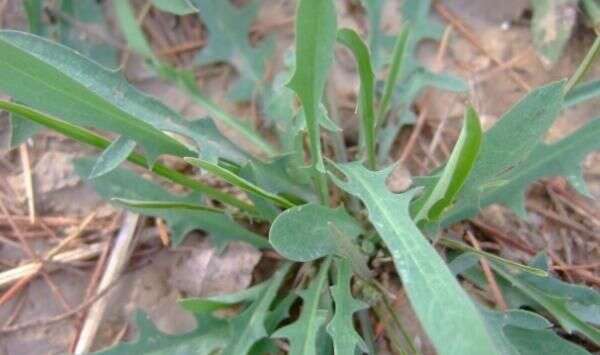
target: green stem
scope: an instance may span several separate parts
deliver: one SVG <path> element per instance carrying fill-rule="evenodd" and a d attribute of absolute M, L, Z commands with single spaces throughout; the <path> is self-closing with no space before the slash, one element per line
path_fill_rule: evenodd
<path fill-rule="evenodd" d="M 0 108 L 26 118 L 60 133 L 77 141 L 84 143 L 102 150 L 108 147 L 111 142 L 107 139 L 91 131 L 81 127 L 73 125 L 51 116 L 23 105 L 11 102 L 0 100 Z M 178 184 L 202 193 L 209 197 L 229 205 L 236 207 L 253 215 L 257 213 L 256 208 L 252 205 L 240 200 L 235 197 L 200 182 L 156 162 L 150 170 L 160 176 Z M 145 157 L 136 153 L 131 153 L 127 160 L 137 165 L 148 169 L 148 163 Z"/>
<path fill-rule="evenodd" d="M 600 53 L 600 35 L 595 38 L 595 40 L 582 62 L 577 69 L 573 75 L 569 80 L 565 86 L 564 91 L 565 95 L 569 93 L 584 77 L 591 67 L 594 61 Z"/>
<path fill-rule="evenodd" d="M 325 174 L 318 171 L 317 172 L 316 168 L 314 169 L 315 173 L 314 180 L 315 178 L 315 184 L 319 194 L 320 200 L 322 204 L 327 205 L 329 204 L 329 191 L 328 186 L 327 177 Z"/>

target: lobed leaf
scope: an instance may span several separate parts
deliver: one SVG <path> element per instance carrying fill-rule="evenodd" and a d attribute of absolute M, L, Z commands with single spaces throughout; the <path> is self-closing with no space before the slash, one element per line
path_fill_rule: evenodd
<path fill-rule="evenodd" d="M 6 101 L 0 100 L 0 109 L 6 110 L 11 113 L 32 121 L 36 123 L 54 130 L 72 139 L 99 149 L 105 149 L 110 145 L 110 141 L 103 137 L 91 131 L 81 127 L 73 125 L 41 112 L 32 109 L 26 106 Z M 251 214 L 256 214 L 255 207 L 240 200 L 235 197 L 203 183 L 192 179 L 157 162 L 150 170 L 156 174 L 173 182 L 180 185 L 205 194 L 210 197 L 229 205 L 234 206 L 242 210 Z M 142 167 L 148 168 L 147 158 L 134 152 L 127 159 L 131 162 Z"/>
<path fill-rule="evenodd" d="M 483 320 L 476 307 L 451 273 L 440 256 L 421 233 L 411 218 L 408 209 L 410 201 L 414 195 L 414 190 L 403 194 L 393 194 L 386 188 L 386 179 L 391 169 L 375 172 L 369 171 L 356 162 L 337 166 L 338 170 L 345 177 L 341 178 L 330 172 L 331 177 L 338 186 L 347 192 L 356 196 L 366 205 L 371 222 L 389 249 L 412 306 L 420 322 L 440 355 L 463 354 L 498 354 L 490 336 L 486 331 Z"/>
<path fill-rule="evenodd" d="M 482 313 L 491 332 L 496 335 L 494 339 L 502 354 L 509 355 L 535 355 L 539 354 L 556 355 L 568 354 L 577 355 L 588 355 L 590 354 L 581 347 L 562 338 L 552 331 L 552 324 L 542 317 L 534 313 L 523 310 L 511 310 L 504 312 L 499 312 L 483 309 Z"/>
<path fill-rule="evenodd" d="M 165 219 L 171 230 L 173 244 L 177 245 L 182 241 L 186 234 L 195 229 L 202 229 L 211 234 L 213 241 L 218 248 L 222 248 L 230 241 L 237 240 L 244 241 L 259 248 L 270 248 L 268 242 L 265 238 L 250 231 L 237 224 L 226 214 L 209 210 L 201 207 L 194 209 L 187 208 L 188 205 L 200 205 L 201 198 L 199 194 L 195 193 L 182 197 L 173 195 L 158 185 L 143 178 L 131 171 L 119 168 L 92 180 L 90 182 L 100 196 L 107 200 L 118 198 L 132 206 L 127 209 L 140 213 Z M 75 162 L 75 170 L 80 176 L 87 177 L 94 163 L 89 159 L 81 159 Z"/>
<path fill-rule="evenodd" d="M 228 329 L 226 321 L 209 315 L 201 315 L 197 316 L 198 328 L 191 332 L 180 335 L 170 335 L 162 333 L 153 324 L 149 317 L 139 310 L 135 315 L 136 323 L 139 334 L 137 340 L 132 342 L 119 344 L 111 348 L 100 351 L 96 355 L 124 355 L 137 354 L 160 355 L 185 354 L 188 355 L 209 355 L 226 344 L 232 336 Z"/>
<path fill-rule="evenodd" d="M 570 286 L 577 287 L 572 285 L 566 285 L 558 280 L 547 277 L 546 278 L 524 273 L 515 274 L 508 271 L 501 265 L 495 263 L 491 265 L 496 272 L 524 295 L 532 300 L 538 305 L 550 313 L 568 333 L 576 332 L 584 336 L 595 344 L 600 346 L 600 330 L 590 325 L 571 310 L 570 303 L 573 297 L 573 293 L 579 293 L 580 298 L 583 289 L 577 290 L 569 289 Z M 595 302 L 596 306 L 600 305 L 600 295 L 592 291 L 585 296 L 587 302 Z"/>
<path fill-rule="evenodd" d="M 191 4 L 198 9 L 199 15 L 209 34 L 207 43 L 197 55 L 196 60 L 197 64 L 204 65 L 219 62 L 229 62 L 237 69 L 240 79 L 230 93 L 230 97 L 237 101 L 244 101 L 250 99 L 257 86 L 261 84 L 264 74 L 264 63 L 271 53 L 273 45 L 271 41 L 265 41 L 258 47 L 253 47 L 249 40 L 250 29 L 260 5 L 259 1 L 253 0 L 243 7 L 238 9 L 228 0 L 224 1 L 202 0 L 190 0 Z"/>
<path fill-rule="evenodd" d="M 352 271 L 350 262 L 346 259 L 336 259 L 336 284 L 330 288 L 335 305 L 335 312 L 331 320 L 327 326 L 327 331 L 330 335 L 333 341 L 335 355 L 356 354 L 357 347 L 363 352 L 368 352 L 366 344 L 354 328 L 353 313 L 369 307 L 367 304 L 353 298 L 351 291 L 351 283 Z"/>
<path fill-rule="evenodd" d="M 268 312 L 286 275 L 290 268 L 291 264 L 287 263 L 278 268 L 274 275 L 270 280 L 268 284 L 253 303 L 240 314 L 229 322 L 230 333 L 235 335 L 231 342 L 222 350 L 221 355 L 234 355 L 247 354 L 255 343 L 262 339 L 265 339 L 269 334 L 266 328 L 266 322 L 269 315 Z"/>
<path fill-rule="evenodd" d="M 327 275 L 331 261 L 328 257 L 320 267 L 319 272 L 316 277 L 310 284 L 308 288 L 300 292 L 303 304 L 299 318 L 292 323 L 278 329 L 271 337 L 276 338 L 288 338 L 290 345 L 289 355 L 316 355 L 319 353 L 318 342 L 320 329 L 325 323 L 327 319 L 327 311 L 320 308 L 320 300 L 327 283 Z"/>

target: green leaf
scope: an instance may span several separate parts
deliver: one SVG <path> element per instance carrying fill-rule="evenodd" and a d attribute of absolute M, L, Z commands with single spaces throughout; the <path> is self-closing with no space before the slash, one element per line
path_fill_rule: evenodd
<path fill-rule="evenodd" d="M 383 164 L 390 160 L 390 153 L 397 136 L 404 125 L 411 124 L 416 121 L 416 117 L 414 113 L 407 109 L 400 109 L 396 115 L 392 115 L 387 121 L 385 126 L 378 130 L 378 161 Z"/>
<path fill-rule="evenodd" d="M 160 201 L 138 200 L 129 199 L 121 198 L 111 198 L 111 201 L 133 208 L 159 209 L 172 210 L 181 210 L 200 211 L 222 213 L 226 211 L 211 207 L 178 201 Z"/>
<path fill-rule="evenodd" d="M 401 12 L 403 21 L 410 23 L 411 28 L 406 47 L 406 67 L 405 74 L 411 74 L 416 68 L 420 67 L 420 60 L 418 59 L 416 50 L 420 42 L 427 39 L 436 40 L 440 38 L 443 32 L 443 25 L 438 21 L 433 19 L 429 14 L 432 0 L 407 0 L 402 3 Z"/>
<path fill-rule="evenodd" d="M 543 63 L 549 66 L 554 64 L 560 57 L 570 37 L 576 23 L 577 7 L 577 0 L 531 0 L 533 11 L 533 17 L 531 23 L 531 29 L 533 37 L 533 43 Z"/>
<path fill-rule="evenodd" d="M 377 172 L 371 172 L 356 162 L 337 166 L 339 173 L 344 174 L 345 180 L 330 172 L 331 177 L 340 188 L 360 198 L 367 207 L 369 218 L 389 250 L 394 260 L 395 265 L 416 315 L 440 355 L 461 354 L 497 354 L 482 318 L 475 306 L 449 270 L 443 260 L 422 234 L 411 219 L 408 209 L 410 201 L 414 195 L 414 190 L 403 194 L 393 194 L 386 188 L 386 179 L 390 172 L 390 168 Z"/>
<path fill-rule="evenodd" d="M 510 109 L 490 130 L 485 133 L 478 158 L 452 208 L 448 209 L 443 221 L 444 225 L 474 215 L 482 208 L 494 202 L 502 202 L 517 210 L 522 210 L 522 193 L 531 175 L 527 172 L 536 172 L 531 167 L 540 167 L 539 160 L 530 160 L 544 135 L 556 118 L 562 107 L 562 90 L 565 82 L 558 82 L 538 88 L 532 91 L 522 100 Z"/>
<path fill-rule="evenodd" d="M 509 355 L 535 355 L 539 354 L 556 355 L 570 354 L 575 355 L 585 355 L 589 353 L 579 346 L 569 342 L 559 336 L 551 330 L 552 324 L 542 317 L 534 313 L 522 310 L 510 310 L 506 312 L 499 312 L 482 309 L 482 313 L 491 332 L 496 335 L 494 339 L 502 354 Z"/>
<path fill-rule="evenodd" d="M 355 354 L 357 347 L 364 352 L 368 352 L 366 345 L 361 337 L 354 328 L 353 313 L 363 309 L 368 308 L 367 304 L 353 298 L 350 287 L 352 272 L 350 262 L 345 259 L 336 259 L 336 284 L 330 288 L 335 305 L 335 313 L 331 320 L 327 326 L 327 331 L 333 340 L 335 355 Z"/>
<path fill-rule="evenodd" d="M 464 255 L 465 260 L 473 258 L 473 265 L 478 262 L 477 255 L 488 259 L 493 260 L 511 269 L 528 272 L 535 275 L 544 277 L 548 276 L 548 272 L 543 269 L 529 266 L 507 259 L 501 257 L 495 254 L 479 250 L 464 243 L 456 240 L 445 237 L 441 237 L 435 242 L 448 247 L 466 252 Z M 449 264 L 450 269 L 457 273 L 456 271 L 452 269 Z M 453 262 L 458 259 L 456 257 Z M 469 262 L 469 267 L 472 266 Z"/>
<path fill-rule="evenodd" d="M 21 2 L 27 18 L 29 28 L 29 32 L 39 35 L 43 35 L 44 29 L 44 25 L 42 21 L 43 5 L 43 0 L 25 0 Z"/>
<path fill-rule="evenodd" d="M 117 68 L 118 64 L 118 51 L 112 43 L 108 43 L 97 38 L 86 34 L 82 32 L 81 26 L 92 28 L 96 31 L 109 33 L 108 27 L 101 4 L 96 0 L 60 0 L 60 13 L 67 18 L 57 16 L 59 21 L 58 32 L 58 40 L 63 44 L 75 50 L 81 54 L 108 68 Z M 51 26 L 47 26 L 43 33 L 33 32 L 38 35 L 43 34 L 49 38 L 55 37 L 51 30 Z"/>
<path fill-rule="evenodd" d="M 184 309 L 193 313 L 201 314 L 211 312 L 215 310 L 231 306 L 240 303 L 252 302 L 258 299 L 263 292 L 269 285 L 270 280 L 261 283 L 240 291 L 232 293 L 200 298 L 186 298 L 178 300 L 178 304 Z"/>
<path fill-rule="evenodd" d="M 128 343 L 123 343 L 119 344 L 114 347 L 101 351 L 95 354 L 102 355 L 129 355 L 133 354 L 164 355 L 182 354 L 189 355 L 209 355 L 226 344 L 232 336 L 229 332 L 228 325 L 226 321 L 207 315 L 197 316 L 198 328 L 191 332 L 180 335 L 170 335 L 160 332 L 153 324 L 147 315 L 139 311 L 135 315 L 136 323 L 139 335 L 136 341 Z"/>
<path fill-rule="evenodd" d="M 60 117 L 64 120 L 75 125 L 88 126 L 113 132 L 136 141 L 145 149 L 151 163 L 161 154 L 171 154 L 179 156 L 188 156 L 194 153 L 180 143 L 162 132 L 167 131 L 186 135 L 187 130 L 181 117 L 157 101 L 143 94 L 128 84 L 119 74 L 110 71 L 66 48 L 30 34 L 13 31 L 0 31 L 0 77 L 8 79 L 0 81 L 0 89 L 16 100 L 34 108 Z"/>
<path fill-rule="evenodd" d="M 415 216 L 414 221 L 418 222 L 422 220 L 436 221 L 451 204 L 461 189 L 471 171 L 479 153 L 482 137 L 482 131 L 478 116 L 473 107 L 468 107 L 466 111 L 462 130 L 455 146 L 436 184 L 430 189 L 424 192 L 424 195 L 411 206 Z"/>
<path fill-rule="evenodd" d="M 379 108 L 377 116 L 377 124 L 381 124 L 384 122 L 390 107 L 391 100 L 398 81 L 401 75 L 402 64 L 404 63 L 406 50 L 410 28 L 405 25 L 398 34 L 394 47 L 392 55 L 392 59 L 388 71 L 388 75 L 386 79 L 383 91 L 383 95 L 379 104 Z"/>
<path fill-rule="evenodd" d="M 255 184 L 268 191 L 278 194 L 283 194 L 287 196 L 294 196 L 303 200 L 303 201 L 316 202 L 317 198 L 310 187 L 310 177 L 305 170 L 299 168 L 294 156 L 290 155 L 285 155 L 274 159 L 269 162 L 264 162 L 253 160 L 249 161 L 242 169 L 246 169 L 248 174 L 251 176 Z"/>
<path fill-rule="evenodd" d="M 582 4 L 585 11 L 592 23 L 592 27 L 597 28 L 600 26 L 600 4 L 598 4 L 597 0 L 582 0 Z"/>
<path fill-rule="evenodd" d="M 0 109 L 6 110 L 12 113 L 54 130 L 72 139 L 99 149 L 105 149 L 110 145 L 110 141 L 103 137 L 89 130 L 68 123 L 38 111 L 32 109 L 26 106 L 7 101 L 0 100 Z M 255 208 L 251 205 L 217 189 L 195 180 L 188 177 L 157 162 L 151 169 L 152 172 L 175 183 L 195 191 L 203 193 L 210 197 L 229 205 L 234 206 L 242 210 L 251 214 L 256 214 Z M 134 152 L 128 158 L 129 161 L 141 167 L 148 168 L 147 159 L 143 156 Z"/>
<path fill-rule="evenodd" d="M 123 162 L 128 158 L 135 148 L 136 142 L 123 137 L 120 137 L 112 142 L 98 158 L 93 167 L 89 177 L 91 179 L 98 177 L 107 173 L 118 167 Z"/>
<path fill-rule="evenodd" d="M 276 296 L 277 292 L 292 264 L 288 263 L 278 268 L 268 285 L 261 293 L 255 302 L 241 313 L 241 314 L 230 321 L 230 333 L 235 335 L 231 342 L 223 349 L 221 355 L 232 355 L 247 354 L 253 345 L 260 340 L 266 338 L 268 334 L 265 324 L 268 317 L 268 311 Z"/>
<path fill-rule="evenodd" d="M 334 47 L 336 34 L 336 13 L 334 3 L 330 0 L 299 0 L 296 18 L 296 56 L 294 73 L 287 86 L 294 91 L 300 100 L 304 110 L 310 145 L 311 166 L 323 174 L 324 168 L 321 149 L 319 123 L 319 110 L 329 70 L 333 60 Z"/>
<path fill-rule="evenodd" d="M 10 114 L 10 124 L 11 130 L 10 139 L 10 143 L 9 147 L 13 148 L 17 147 L 39 132 L 42 127 L 38 124 L 21 116 L 14 114 Z"/>
<path fill-rule="evenodd" d="M 337 41 L 341 43 L 351 50 L 356 60 L 361 83 L 358 98 L 358 107 L 361 125 L 361 143 L 363 147 L 363 151 L 367 158 L 367 165 L 372 169 L 376 169 L 376 156 L 375 149 L 376 125 L 374 107 L 374 84 L 375 78 L 370 59 L 369 49 L 356 32 L 350 29 L 339 29 L 337 35 Z"/>
<path fill-rule="evenodd" d="M 207 118 L 193 121 L 189 124 L 190 128 L 189 137 L 193 139 L 197 144 L 200 156 L 204 160 L 214 163 L 218 162 L 219 158 L 225 159 L 240 165 L 246 163 L 250 157 L 248 153 L 223 135 L 217 127 L 212 119 Z"/>
<path fill-rule="evenodd" d="M 233 117 L 225 112 L 201 92 L 197 85 L 194 73 L 189 70 L 182 70 L 173 68 L 162 64 L 160 65 L 155 65 L 155 69 L 162 78 L 172 81 L 176 86 L 187 94 L 193 101 L 207 110 L 211 116 L 211 118 L 219 121 L 238 132 L 245 138 L 255 146 L 266 153 L 271 157 L 277 152 L 272 146 L 246 123 L 235 117 Z M 195 142 L 202 147 L 202 141 Z"/>
<path fill-rule="evenodd" d="M 270 200 L 283 207 L 288 208 L 296 205 L 283 197 L 265 190 L 251 182 L 218 165 L 212 163 L 204 160 L 189 157 L 183 159 L 190 164 L 205 170 L 223 179 L 233 185 L 245 191 Z"/>
<path fill-rule="evenodd" d="M 127 207 L 132 211 L 152 216 L 163 218 L 170 227 L 173 245 L 177 245 L 182 241 L 186 234 L 195 229 L 202 229 L 211 234 L 213 242 L 220 249 L 226 245 L 229 241 L 238 240 L 244 241 L 259 248 L 269 248 L 270 246 L 265 238 L 250 231 L 237 224 L 226 214 L 207 210 L 203 208 L 191 209 L 187 205 L 200 205 L 201 198 L 199 194 L 195 193 L 182 197 L 173 195 L 158 185 L 143 178 L 129 170 L 118 168 L 104 175 L 89 181 L 102 198 L 108 200 L 119 198 L 136 207 Z M 75 170 L 82 177 L 88 176 L 94 162 L 89 159 L 81 159 L 75 162 Z M 178 204 L 186 208 L 173 208 Z M 164 205 L 156 204 L 159 202 Z"/>
<path fill-rule="evenodd" d="M 192 4 L 190 0 L 152 0 L 152 4 L 157 8 L 163 11 L 171 13 L 177 15 L 182 16 L 194 13 L 198 11 Z"/>
<path fill-rule="evenodd" d="M 129 0 L 117 0 L 112 2 L 115 12 L 117 21 L 124 37 L 127 42 L 129 48 L 146 58 L 155 58 L 152 50 L 143 32 L 139 25 L 135 14 Z"/>
<path fill-rule="evenodd" d="M 525 273 L 521 273 L 515 274 L 508 271 L 503 266 L 492 262 L 492 266 L 496 273 L 507 281 L 524 295 L 529 298 L 552 315 L 568 333 L 576 332 L 584 336 L 597 345 L 600 345 L 600 330 L 592 326 L 578 316 L 577 312 L 573 312 L 571 308 L 573 304 L 588 305 L 600 305 L 600 295 L 590 289 L 587 289 L 580 286 L 569 285 L 550 277 L 542 277 Z M 533 264 L 539 267 L 541 264 L 546 262 L 545 258 L 538 258 L 533 260 Z"/>
<path fill-rule="evenodd" d="M 568 108 L 583 102 L 600 96 L 600 79 L 598 80 L 592 80 L 582 84 L 576 86 L 565 96 L 564 103 L 564 108 Z"/>
<path fill-rule="evenodd" d="M 371 50 L 371 60 L 375 69 L 379 69 L 383 62 L 381 58 L 382 52 L 384 48 L 386 37 L 382 30 L 381 25 L 382 10 L 384 4 L 384 0 L 360 0 L 366 11 L 368 22 L 368 31 L 369 47 Z"/>
<path fill-rule="evenodd" d="M 316 355 L 319 353 L 318 342 L 320 328 L 324 325 L 327 319 L 327 311 L 320 308 L 320 300 L 327 284 L 327 275 L 331 261 L 328 257 L 320 267 L 319 272 L 308 288 L 300 292 L 303 302 L 302 310 L 299 317 L 296 321 L 277 330 L 271 337 L 276 338 L 288 338 L 290 345 L 289 355 Z"/>
<path fill-rule="evenodd" d="M 250 99 L 256 85 L 260 87 L 264 74 L 264 63 L 271 54 L 272 50 L 272 41 L 264 41 L 257 47 L 253 47 L 249 40 L 250 28 L 255 18 L 260 5 L 259 1 L 253 0 L 242 8 L 236 8 L 230 1 L 196 0 L 191 0 L 192 5 L 199 10 L 199 14 L 208 32 L 208 42 L 196 57 L 197 64 L 204 65 L 219 62 L 229 62 L 236 68 L 240 78 L 234 90 L 244 93 L 235 97 L 238 101 Z M 250 90 L 238 90 L 242 87 L 250 88 Z"/>
<path fill-rule="evenodd" d="M 314 260 L 327 255 L 331 255 L 337 253 L 337 245 L 329 230 L 331 223 L 343 233 L 345 237 L 355 239 L 362 231 L 360 225 L 341 207 L 335 209 L 312 203 L 291 208 L 278 215 L 271 226 L 269 234 L 269 240 L 272 246 L 283 256 L 291 260 L 304 262 Z"/>

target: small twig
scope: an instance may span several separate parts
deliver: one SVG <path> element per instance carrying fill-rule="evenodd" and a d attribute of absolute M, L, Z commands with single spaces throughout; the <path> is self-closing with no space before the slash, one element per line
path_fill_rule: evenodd
<path fill-rule="evenodd" d="M 480 257 L 480 264 L 486 278 L 488 282 L 489 288 L 491 292 L 497 306 L 502 312 L 506 311 L 508 307 L 504 298 L 498 285 L 495 277 L 488 262 L 484 257 Z M 481 247 L 476 239 L 470 231 L 466 231 L 466 236 L 469 241 L 473 246 L 473 247 L 479 251 L 481 251 Z"/>
<path fill-rule="evenodd" d="M 157 55 L 162 57 L 167 56 L 176 56 L 183 53 L 196 50 L 202 48 L 207 42 L 203 39 L 196 39 L 198 40 L 193 40 L 170 47 L 162 49 L 157 51 Z"/>
<path fill-rule="evenodd" d="M 488 80 L 505 71 L 513 68 L 523 60 L 530 54 L 531 49 L 524 51 L 518 55 L 506 61 L 492 69 L 482 74 L 477 74 L 477 76 L 474 80 L 474 84 L 479 84 Z"/>
<path fill-rule="evenodd" d="M 94 270 L 91 276 L 86 290 L 85 297 L 86 300 L 92 297 L 95 290 L 98 284 L 98 282 L 103 270 L 112 245 L 112 235 L 107 242 L 97 262 Z M 86 316 L 86 313 L 82 313 L 78 318 L 77 327 L 76 333 L 71 344 L 70 343 L 69 352 L 72 353 L 74 352 L 82 330 L 81 324 Z"/>
<path fill-rule="evenodd" d="M 399 163 L 401 164 L 406 161 L 413 149 L 417 139 L 423 127 L 426 120 L 427 114 L 427 109 L 425 106 L 419 114 L 416 124 L 402 153 L 399 159 Z"/>
<path fill-rule="evenodd" d="M 600 286 L 600 278 L 596 276 L 592 273 L 585 269 L 581 269 L 576 268 L 568 271 L 572 272 L 585 281 L 596 286 Z M 548 254 L 553 263 L 555 263 L 564 268 L 569 266 L 565 262 L 560 259 L 552 250 L 548 249 Z"/>
<path fill-rule="evenodd" d="M 159 236 L 163 246 L 167 247 L 170 245 L 171 241 L 168 230 L 164 222 L 161 218 L 156 218 L 155 221 Z"/>
<path fill-rule="evenodd" d="M 535 255 L 536 253 L 533 247 L 516 238 L 512 238 L 512 237 L 506 234 L 497 228 L 477 219 L 474 219 L 470 221 L 474 226 L 483 231 L 490 234 L 493 238 L 501 242 L 524 252 L 530 255 Z"/>
<path fill-rule="evenodd" d="M 98 287 L 100 293 L 104 292 L 108 287 L 118 279 L 127 263 L 135 242 L 135 232 L 139 219 L 139 215 L 133 213 L 127 212 L 121 229 L 116 239 L 103 276 Z M 82 328 L 74 353 L 77 354 L 83 354 L 88 353 L 91 347 L 107 305 L 107 299 L 102 299 L 91 307 Z"/>
<path fill-rule="evenodd" d="M 570 228 L 588 236 L 597 240 L 600 239 L 600 236 L 596 233 L 581 225 L 573 221 L 544 208 L 533 203 L 530 202 L 526 204 L 527 208 L 528 208 L 545 217 L 561 224 L 566 227 Z"/>
<path fill-rule="evenodd" d="M 80 248 L 57 254 L 48 265 L 49 267 L 56 264 L 62 264 L 90 258 L 99 254 L 103 248 L 104 242 L 82 246 L 84 247 Z M 31 262 L 0 273 L 0 288 L 10 284 L 22 278 L 36 273 L 41 264 L 40 260 L 39 261 Z"/>
<path fill-rule="evenodd" d="M 433 70 L 435 72 L 441 72 L 444 67 L 444 58 L 447 52 L 450 36 L 453 29 L 452 24 L 446 27 L 439 45 Z"/>
<path fill-rule="evenodd" d="M 35 203 L 33 185 L 31 167 L 29 152 L 27 146 L 27 142 L 20 145 L 19 149 L 23 171 L 24 181 L 28 205 L 29 220 L 31 224 L 35 224 L 36 220 L 35 213 Z"/>
<path fill-rule="evenodd" d="M 21 296 L 16 306 L 7 320 L 3 325 L 3 327 L 9 326 L 13 324 L 17 319 L 20 314 L 27 299 L 26 297 L 22 296 Z"/>
<path fill-rule="evenodd" d="M 47 326 L 67 319 L 84 310 L 106 295 L 119 280 L 114 280 L 112 283 L 93 297 L 88 300 L 83 302 L 79 305 L 71 310 L 60 315 L 43 319 L 30 321 L 20 324 L 13 326 L 4 327 L 0 329 L 0 334 L 4 334 L 16 332 L 27 329 L 37 327 Z"/>
<path fill-rule="evenodd" d="M 583 270 L 600 268 L 600 262 L 596 262 L 596 263 L 585 264 L 575 265 L 566 265 L 552 266 L 552 269 L 563 271 L 574 270 Z"/>
<path fill-rule="evenodd" d="M 441 139 L 443 131 L 448 121 L 450 115 L 456 103 L 457 96 L 453 96 L 453 98 L 448 107 L 438 126 L 437 126 L 431 142 L 428 149 L 429 154 L 434 154 Z"/>

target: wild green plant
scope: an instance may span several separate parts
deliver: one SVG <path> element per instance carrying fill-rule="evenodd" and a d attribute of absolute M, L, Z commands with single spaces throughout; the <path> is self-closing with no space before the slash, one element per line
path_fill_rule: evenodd
<path fill-rule="evenodd" d="M 420 353 L 390 305 L 389 294 L 372 273 L 369 261 L 379 252 L 390 256 L 420 324 L 439 354 L 537 354 L 587 354 L 586 350 L 556 334 L 553 325 L 600 346 L 599 318 L 600 295 L 591 289 L 565 283 L 549 275 L 543 253 L 526 266 L 473 248 L 454 239 L 438 236 L 442 227 L 474 216 L 482 207 L 499 202 L 524 216 L 523 193 L 530 183 L 546 176 L 565 176 L 580 192 L 586 193 L 579 162 L 587 153 L 600 148 L 600 119 L 595 119 L 571 135 L 553 144 L 543 143 L 543 136 L 563 109 L 600 95 L 598 80 L 578 85 L 600 48 L 599 38 L 573 78 L 533 89 L 485 133 L 472 106 L 466 109 L 462 132 L 447 162 L 428 176 L 418 178 L 410 190 L 398 194 L 390 192 L 385 182 L 394 165 L 389 163 L 389 147 L 410 115 L 410 104 L 426 85 L 457 91 L 466 87 L 459 78 L 429 72 L 419 64 L 414 51 L 423 38 L 439 38 L 441 27 L 428 17 L 429 1 L 404 1 L 403 10 L 408 17 L 396 40 L 390 42 L 378 31 L 371 33 L 368 46 L 353 29 L 337 29 L 335 3 L 331 0 L 298 0 L 294 57 L 278 78 L 287 85 L 264 84 L 262 62 L 269 46 L 251 47 L 247 36 L 258 2 L 237 10 L 227 1 L 196 1 L 154 1 L 159 8 L 181 14 L 200 10 L 209 32 L 209 44 L 199 52 L 198 65 L 235 58 L 242 77 L 233 96 L 241 100 L 256 91 L 279 142 L 269 141 L 252 128 L 215 105 L 198 89 L 193 73 L 171 67 L 155 58 L 126 1 L 114 1 L 118 20 L 131 48 L 147 59 L 148 66 L 210 112 L 210 118 L 189 121 L 156 100 L 141 93 L 116 73 L 64 46 L 32 34 L 0 30 L 0 90 L 13 100 L 0 102 L 0 108 L 11 113 L 14 146 L 35 132 L 29 121 L 103 151 L 99 157 L 76 160 L 75 170 L 92 184 L 100 196 L 123 208 L 166 220 L 176 247 L 190 230 L 205 230 L 220 250 L 236 239 L 265 250 L 272 249 L 285 258 L 270 278 L 238 293 L 203 299 L 182 299 L 181 306 L 197 316 L 198 329 L 183 335 L 166 335 L 157 330 L 143 313 L 137 313 L 138 340 L 107 349 L 102 354 L 274 354 L 282 352 L 275 339 L 284 339 L 291 354 L 346 354 L 375 352 L 372 317 L 380 317 L 382 306 L 393 321 L 384 325 L 393 350 L 398 353 Z M 357 160 L 348 162 L 338 122 L 330 118 L 324 95 L 337 44 L 348 49 L 355 59 L 360 80 L 357 115 L 360 122 L 360 152 Z M 460 284 L 457 275 L 484 289 L 487 281 L 478 265 L 479 258 L 487 258 L 512 309 L 497 311 L 470 296 Z M 245 192 L 247 198 L 227 193 L 157 162 L 164 155 L 175 156 Z M 250 141 L 262 153 L 253 155 L 221 134 L 214 121 L 219 121 Z M 176 195 L 137 173 L 140 167 L 188 190 L 188 195 Z M 365 1 L 371 29 L 378 29 L 382 1 Z M 228 317 L 215 315 L 216 310 L 241 304 L 239 314 Z M 377 91 L 376 76 L 382 67 L 389 66 L 381 94 Z M 268 239 L 252 226 L 270 224 Z M 337 145 L 334 156 L 325 156 L 323 145 Z M 446 246 L 444 258 L 434 245 Z M 292 280 L 293 271 L 301 273 L 298 283 Z"/>

